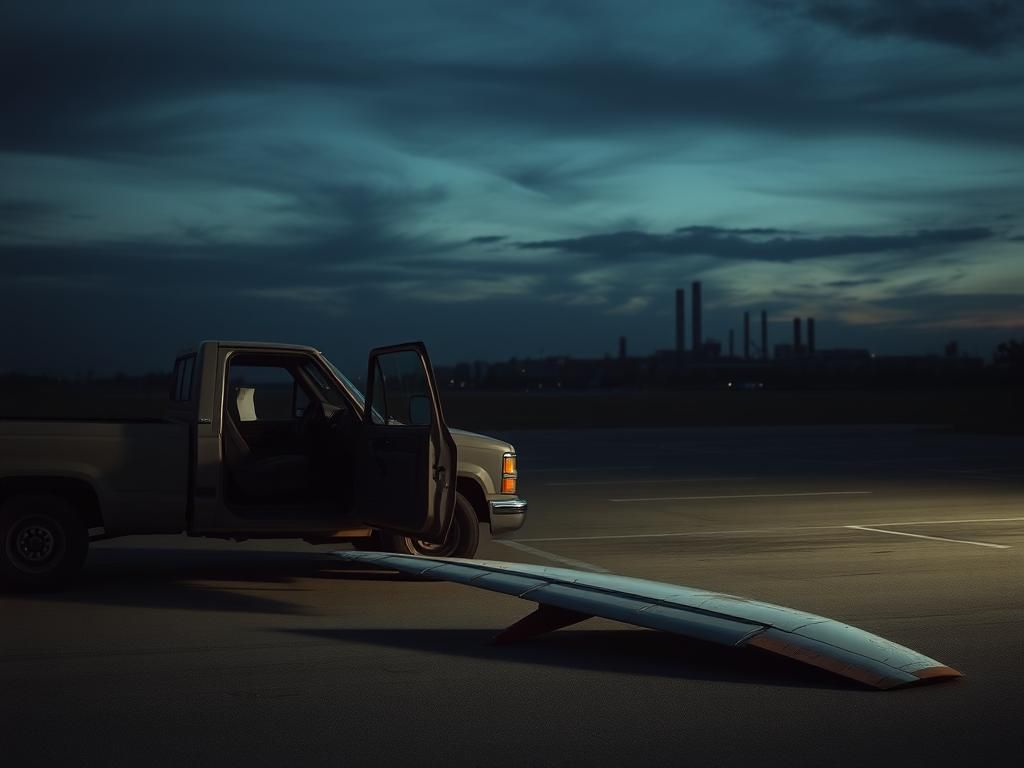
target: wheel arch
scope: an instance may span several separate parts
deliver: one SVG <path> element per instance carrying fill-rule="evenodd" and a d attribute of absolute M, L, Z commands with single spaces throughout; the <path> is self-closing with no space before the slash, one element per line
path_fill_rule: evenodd
<path fill-rule="evenodd" d="M 0 478 L 0 507 L 12 497 L 28 493 L 42 493 L 60 496 L 72 503 L 81 516 L 86 529 L 104 526 L 101 506 L 95 489 L 86 481 L 82 479 L 58 476 L 18 476 Z"/>
<path fill-rule="evenodd" d="M 486 496 L 483 489 L 479 483 L 474 477 L 468 476 L 459 476 L 457 479 L 456 490 L 469 501 L 473 508 L 480 523 L 485 523 L 489 524 L 490 520 L 489 515 L 489 507 Z"/>

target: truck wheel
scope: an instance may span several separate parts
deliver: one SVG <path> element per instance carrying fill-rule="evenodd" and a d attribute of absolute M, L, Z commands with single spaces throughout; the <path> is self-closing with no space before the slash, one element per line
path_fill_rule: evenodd
<path fill-rule="evenodd" d="M 469 500 L 460 493 L 457 493 L 453 520 L 446 540 L 440 545 L 406 536 L 393 535 L 384 537 L 388 550 L 403 554 L 421 555 L 436 557 L 450 557 L 471 558 L 475 556 L 479 542 L 479 522 L 475 511 Z"/>
<path fill-rule="evenodd" d="M 42 588 L 56 586 L 69 580 L 82 568 L 88 549 L 88 533 L 77 511 L 69 501 L 59 496 L 47 494 L 25 494 L 9 498 L 0 508 L 0 582 L 22 588 Z"/>

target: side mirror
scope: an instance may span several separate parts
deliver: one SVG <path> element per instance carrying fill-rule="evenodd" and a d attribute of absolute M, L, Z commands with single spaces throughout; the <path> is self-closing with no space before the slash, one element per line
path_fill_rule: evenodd
<path fill-rule="evenodd" d="M 432 410 L 429 397 L 424 395 L 416 395 L 409 398 L 409 421 L 410 425 L 421 426 L 429 426 L 432 422 Z"/>

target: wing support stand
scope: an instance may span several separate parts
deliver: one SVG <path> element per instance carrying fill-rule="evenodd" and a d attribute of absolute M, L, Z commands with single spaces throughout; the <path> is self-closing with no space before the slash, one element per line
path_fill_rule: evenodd
<path fill-rule="evenodd" d="M 521 641 L 578 623 L 593 617 L 593 615 L 544 604 L 538 604 L 536 610 L 516 622 L 494 637 L 492 645 L 506 645 Z"/>

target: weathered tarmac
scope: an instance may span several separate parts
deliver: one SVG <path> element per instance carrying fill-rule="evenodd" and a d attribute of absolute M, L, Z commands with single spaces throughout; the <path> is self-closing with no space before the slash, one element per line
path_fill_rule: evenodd
<path fill-rule="evenodd" d="M 810 427 L 806 428 L 613 430 L 505 433 L 519 449 L 523 494 L 532 504 L 528 525 L 508 541 L 484 540 L 479 556 L 619 573 L 743 595 L 829 616 L 889 638 L 963 671 L 962 680 L 882 693 L 759 652 L 724 649 L 598 619 L 508 648 L 487 645 L 493 634 L 531 610 L 532 603 L 448 583 L 417 581 L 337 562 L 322 548 L 291 542 L 228 543 L 172 537 L 131 537 L 94 546 L 82 584 L 48 595 L 0 595 L 0 739 L 5 765 L 375 765 L 868 764 L 1015 764 L 1024 761 L 1024 440 L 908 427 Z"/>

